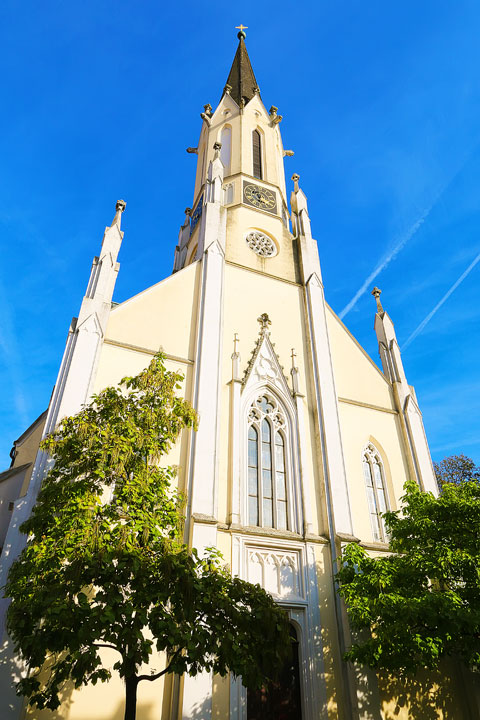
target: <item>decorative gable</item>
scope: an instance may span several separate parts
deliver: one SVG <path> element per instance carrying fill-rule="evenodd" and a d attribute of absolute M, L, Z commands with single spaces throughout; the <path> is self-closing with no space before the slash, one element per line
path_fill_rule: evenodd
<path fill-rule="evenodd" d="M 265 312 L 257 319 L 261 326 L 260 332 L 256 344 L 249 362 L 242 382 L 244 387 L 262 383 L 268 383 L 279 390 L 284 394 L 288 396 L 292 394 L 278 357 L 274 349 L 274 345 L 270 339 L 270 332 L 267 327 L 272 323 Z"/>

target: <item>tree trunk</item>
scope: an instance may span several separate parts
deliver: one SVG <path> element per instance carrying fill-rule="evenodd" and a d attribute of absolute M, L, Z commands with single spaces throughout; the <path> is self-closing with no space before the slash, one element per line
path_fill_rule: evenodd
<path fill-rule="evenodd" d="M 125 710 L 124 720 L 136 720 L 137 691 L 138 681 L 136 676 L 135 676 L 125 678 L 126 693 L 126 697 Z"/>

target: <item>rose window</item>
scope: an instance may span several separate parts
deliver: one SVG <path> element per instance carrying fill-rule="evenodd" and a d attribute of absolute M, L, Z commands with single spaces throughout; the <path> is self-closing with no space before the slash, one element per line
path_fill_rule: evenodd
<path fill-rule="evenodd" d="M 277 251 L 276 247 L 272 239 L 263 233 L 258 231 L 251 231 L 246 237 L 247 245 L 258 255 L 262 257 L 271 257 L 276 255 Z"/>

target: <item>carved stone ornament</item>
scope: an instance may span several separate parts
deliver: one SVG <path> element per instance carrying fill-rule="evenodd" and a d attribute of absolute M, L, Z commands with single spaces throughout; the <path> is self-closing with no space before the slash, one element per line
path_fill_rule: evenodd
<path fill-rule="evenodd" d="M 304 594 L 301 578 L 299 553 L 295 550 L 275 550 L 267 548 L 247 547 L 247 566 L 248 582 L 257 583 L 271 594 L 280 598 L 303 598 Z"/>
<path fill-rule="evenodd" d="M 246 237 L 246 243 L 256 254 L 262 257 L 274 257 L 277 253 L 277 249 L 272 239 L 263 233 L 256 231 L 250 231 Z"/>
<path fill-rule="evenodd" d="M 278 356 L 275 352 L 274 347 L 270 339 L 270 332 L 268 328 L 271 323 L 268 314 L 264 313 L 257 320 L 260 324 L 260 332 L 242 381 L 244 387 L 248 385 L 249 381 L 256 383 L 260 382 L 264 383 L 268 382 L 275 386 L 285 394 L 289 395 L 291 392 L 286 378 L 283 373 L 283 368 L 280 364 Z"/>

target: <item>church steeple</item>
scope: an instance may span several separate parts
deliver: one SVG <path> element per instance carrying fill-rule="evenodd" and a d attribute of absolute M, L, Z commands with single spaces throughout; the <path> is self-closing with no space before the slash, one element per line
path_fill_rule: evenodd
<path fill-rule="evenodd" d="M 241 28 L 237 36 L 239 39 L 239 43 L 222 96 L 228 94 L 236 102 L 239 107 L 243 107 L 257 94 L 259 94 L 259 90 L 245 44 L 245 34 Z"/>
<path fill-rule="evenodd" d="M 284 151 L 280 129 L 282 116 L 273 104 L 268 111 L 263 102 L 246 48 L 244 29 L 241 25 L 238 35 L 238 44 L 223 94 L 216 109 L 207 103 L 201 113 L 202 126 L 197 146 L 186 148 L 190 155 L 197 155 L 197 167 L 191 213 L 182 225 L 174 263 L 174 272 L 200 259 L 213 240 L 218 241 L 227 261 L 255 270 L 298 282 L 302 276 L 295 245 L 290 229 L 283 157 L 293 155 L 292 151 Z M 310 229 L 305 202 L 300 200 L 301 191 L 296 208 L 312 261 Z M 311 262 L 304 263 L 303 273 L 308 278 L 314 272 L 319 278 L 318 257 L 314 268 Z"/>

